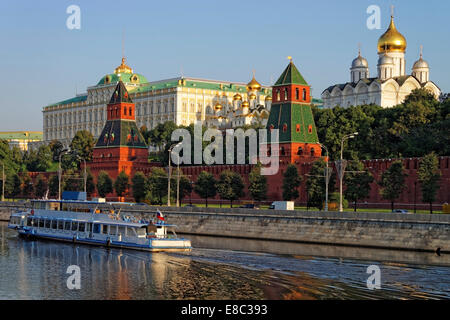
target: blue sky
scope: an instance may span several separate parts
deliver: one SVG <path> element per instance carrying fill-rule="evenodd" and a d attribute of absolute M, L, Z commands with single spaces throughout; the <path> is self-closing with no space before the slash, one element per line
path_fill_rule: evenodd
<path fill-rule="evenodd" d="M 357 54 L 358 43 L 362 44 L 362 55 L 369 60 L 371 76 L 376 75 L 376 41 L 388 26 L 390 11 L 390 5 L 394 3 L 397 29 L 406 37 L 408 44 L 406 56 L 408 73 L 418 56 L 420 43 L 424 45 L 424 59 L 430 63 L 432 80 L 445 92 L 450 92 L 449 61 L 450 44 L 449 1 L 434 0 L 420 1 L 349 0 L 345 1 L 319 0 L 309 1 L 291 0 L 201 1 L 197 0 L 183 1 L 176 0 L 166 1 L 137 0 L 131 1 L 18 1 L 0 2 L 0 65 L 2 72 L 0 79 L 0 104 L 2 111 L 0 119 L 0 131 L 15 130 L 42 130 L 42 107 L 74 96 L 76 91 L 84 93 L 88 86 L 95 85 L 102 76 L 113 71 L 120 62 L 122 51 L 122 33 L 125 29 L 125 53 L 129 66 L 152 81 L 179 76 L 182 69 L 185 76 L 241 82 L 249 82 L 254 68 L 257 80 L 266 85 L 273 83 L 287 64 L 286 56 L 290 55 L 305 78 L 312 87 L 314 96 L 319 97 L 321 92 L 330 85 L 348 81 L 350 64 Z M 81 30 L 70 30 L 66 28 L 67 8 L 71 3 L 81 7 Z M 374 4 L 381 7 L 381 30 L 370 30 L 366 27 L 367 7 Z"/>

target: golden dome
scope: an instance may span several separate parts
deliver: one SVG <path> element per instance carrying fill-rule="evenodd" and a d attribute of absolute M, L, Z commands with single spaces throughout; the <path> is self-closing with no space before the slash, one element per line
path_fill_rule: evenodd
<path fill-rule="evenodd" d="M 249 95 L 249 98 L 252 100 L 256 99 L 256 95 L 252 93 L 252 94 Z"/>
<path fill-rule="evenodd" d="M 244 101 L 243 103 L 242 101 L 242 107 L 248 107 L 249 106 L 249 102 L 248 101 Z"/>
<path fill-rule="evenodd" d="M 261 89 L 261 85 L 257 82 L 254 76 L 253 76 L 252 80 L 247 84 L 247 89 L 248 91 L 259 90 Z"/>
<path fill-rule="evenodd" d="M 121 65 L 116 68 L 115 69 L 114 73 L 116 74 L 123 73 L 133 73 L 133 72 L 132 68 L 125 64 L 126 59 L 123 56 Z"/>
<path fill-rule="evenodd" d="M 391 16 L 391 21 L 388 30 L 379 38 L 377 48 L 378 46 L 378 53 L 391 52 L 405 52 L 407 44 L 405 37 L 396 29 L 393 16 Z"/>
<path fill-rule="evenodd" d="M 218 104 L 216 104 L 215 107 L 216 110 L 221 110 L 223 108 L 222 105 Z"/>
<path fill-rule="evenodd" d="M 272 99 L 272 97 L 270 96 L 266 96 L 265 101 L 271 101 Z"/>
<path fill-rule="evenodd" d="M 234 95 L 233 98 L 234 101 L 241 100 L 242 100 L 242 96 L 238 93 Z"/>

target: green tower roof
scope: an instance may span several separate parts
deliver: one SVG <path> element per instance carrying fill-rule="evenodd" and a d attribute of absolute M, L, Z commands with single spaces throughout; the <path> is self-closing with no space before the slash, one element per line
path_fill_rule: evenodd
<path fill-rule="evenodd" d="M 116 87 L 111 97 L 109 104 L 122 103 L 132 103 L 132 100 L 123 82 L 120 80 L 116 86 Z"/>
<path fill-rule="evenodd" d="M 304 85 L 308 86 L 308 84 L 298 70 L 292 61 L 291 61 L 284 71 L 283 72 L 277 81 L 274 86 L 284 85 L 295 84 L 300 85 Z"/>

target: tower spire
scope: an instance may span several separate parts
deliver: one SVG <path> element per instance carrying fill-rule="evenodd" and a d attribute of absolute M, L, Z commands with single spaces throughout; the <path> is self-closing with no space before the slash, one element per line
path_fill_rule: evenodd
<path fill-rule="evenodd" d="M 420 45 L 420 59 L 424 58 L 423 57 L 423 45 Z"/>

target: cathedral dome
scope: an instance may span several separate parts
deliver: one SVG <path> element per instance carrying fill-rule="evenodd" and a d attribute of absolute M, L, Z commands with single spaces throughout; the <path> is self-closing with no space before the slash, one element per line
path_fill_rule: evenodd
<path fill-rule="evenodd" d="M 368 61 L 359 54 L 358 57 L 353 60 L 352 64 L 352 68 L 356 68 L 360 67 L 367 68 L 368 66 Z"/>
<path fill-rule="evenodd" d="M 233 96 L 233 100 L 236 101 L 237 101 L 240 100 L 238 101 L 242 100 L 242 96 L 238 93 L 237 93 Z"/>
<path fill-rule="evenodd" d="M 252 94 L 249 95 L 250 100 L 252 100 L 256 99 L 257 96 L 256 95 L 252 93 Z"/>
<path fill-rule="evenodd" d="M 385 54 L 383 56 L 379 58 L 378 63 L 378 65 L 394 64 L 394 60 L 390 57 Z"/>
<path fill-rule="evenodd" d="M 427 62 L 420 57 L 420 59 L 414 63 L 413 67 L 413 71 L 414 69 L 425 68 L 429 68 L 429 66 Z"/>
<path fill-rule="evenodd" d="M 257 82 L 255 78 L 254 75 L 252 79 L 247 85 L 247 89 L 248 91 L 259 90 L 261 89 L 261 86 L 258 81 Z"/>
<path fill-rule="evenodd" d="M 388 30 L 379 38 L 377 48 L 378 46 L 378 53 L 389 52 L 405 52 L 407 44 L 405 37 L 396 29 L 393 16 L 391 16 L 391 21 Z"/>
<path fill-rule="evenodd" d="M 245 101 L 242 103 L 242 107 L 248 107 L 249 106 L 249 102 L 247 101 Z"/>

